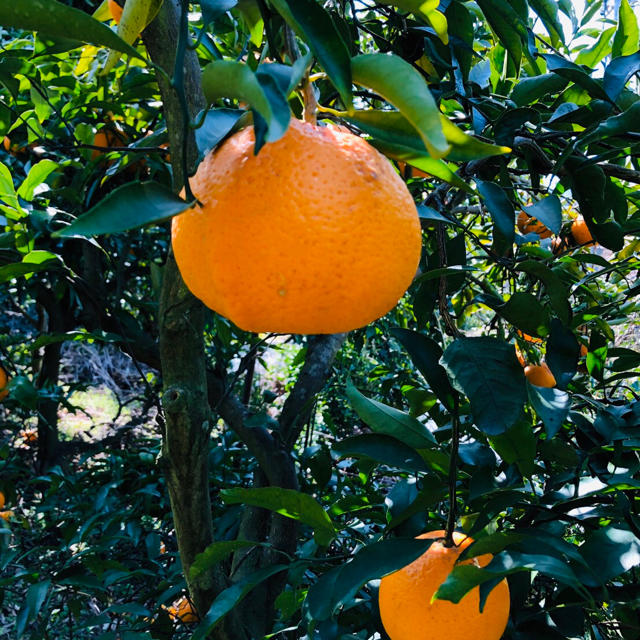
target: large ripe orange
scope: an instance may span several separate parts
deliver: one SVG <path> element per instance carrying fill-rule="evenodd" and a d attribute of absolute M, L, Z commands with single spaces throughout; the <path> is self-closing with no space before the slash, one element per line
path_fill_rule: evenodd
<path fill-rule="evenodd" d="M 108 7 L 112 18 L 116 24 L 119 24 L 123 12 L 123 8 L 114 0 L 108 0 Z"/>
<path fill-rule="evenodd" d="M 341 128 L 318 126 L 293 120 L 283 138 L 265 146 L 254 156 L 254 134 L 252 126 L 233 135 L 201 163 L 190 185 L 202 205 L 173 218 L 172 237 L 174 254 L 186 284 L 197 298 L 247 331 L 312 334 L 344 332 L 363 326 L 387 313 L 405 292 L 417 270 L 421 247 L 421 232 L 416 207 L 406 186 L 389 161 L 365 141 Z"/>
<path fill-rule="evenodd" d="M 556 386 L 556 380 L 553 374 L 547 364 L 543 362 L 541 365 L 527 365 L 524 370 L 525 376 L 530 383 L 537 386 L 551 388 Z"/>
<path fill-rule="evenodd" d="M 422 534 L 419 538 L 441 539 L 433 543 L 425 553 L 412 563 L 400 570 L 382 578 L 379 591 L 380 614 L 385 629 L 391 640 L 431 640 L 435 639 L 456 640 L 500 640 L 508 620 L 510 604 L 509 590 L 506 579 L 499 583 L 490 593 L 482 613 L 479 610 L 479 587 L 475 587 L 456 604 L 443 600 L 432 600 L 432 597 L 454 567 L 460 553 L 474 541 L 463 533 L 454 533 L 454 546 L 449 548 L 443 545 L 445 532 L 439 530 Z M 492 557 L 489 553 L 472 559 L 462 561 L 462 564 L 475 564 L 482 567 L 487 565 Z"/>
<path fill-rule="evenodd" d="M 524 211 L 520 211 L 517 217 L 517 225 L 520 232 L 526 235 L 528 233 L 536 233 L 542 238 L 549 238 L 553 233 L 541 222 L 535 218 L 530 216 Z"/>
<path fill-rule="evenodd" d="M 8 395 L 9 391 L 6 387 L 8 382 L 8 376 L 6 372 L 2 366 L 0 366 L 0 402 Z"/>
<path fill-rule="evenodd" d="M 571 226 L 571 233 L 577 244 L 582 245 L 588 245 L 593 243 L 593 238 L 589 230 L 583 217 L 580 216 L 574 220 Z"/>

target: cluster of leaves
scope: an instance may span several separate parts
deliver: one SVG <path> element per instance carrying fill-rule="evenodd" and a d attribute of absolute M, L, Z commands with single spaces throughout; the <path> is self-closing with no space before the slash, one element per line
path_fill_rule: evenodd
<path fill-rule="evenodd" d="M 637 22 L 626 0 L 602 30 L 593 26 L 602 3 L 587 2 L 582 16 L 566 1 L 330 2 L 272 0 L 268 2 L 202 1 L 200 18 L 192 24 L 209 108 L 196 135 L 201 156 L 252 117 L 258 146 L 277 140 L 304 107 L 299 84 L 311 69 L 320 116 L 346 124 L 402 166 L 426 229 L 422 270 L 400 312 L 351 336 L 336 363 L 337 375 L 304 441 L 296 448 L 301 491 L 245 488 L 255 465 L 231 436 L 228 462 L 212 447 L 218 542 L 205 551 L 191 570 L 204 573 L 252 544 L 236 538 L 240 505 L 264 507 L 302 524 L 297 557 L 249 576 L 220 594 L 194 635 L 201 638 L 258 584 L 287 569 L 288 584 L 277 600 L 279 632 L 322 638 L 369 637 L 379 630 L 375 580 L 416 558 L 426 547 L 408 538 L 426 529 L 443 528 L 448 511 L 456 506 L 463 529 L 479 540 L 466 554 L 495 553 L 489 567 L 459 566 L 438 593 L 453 602 L 477 584 L 485 595 L 505 575 L 513 592 L 509 638 L 638 638 L 635 567 L 640 559 L 637 495 L 640 353 L 621 342 L 619 327 L 637 312 L 638 182 L 638 97 L 633 77 L 640 69 Z M 157 290 L 168 242 L 163 222 L 187 205 L 168 191 L 171 175 L 163 155 L 164 134 L 154 74 L 143 62 L 144 49 L 125 46 L 106 26 L 57 2 L 37 25 L 27 9 L 0 18 L 5 25 L 39 30 L 36 35 L 13 31 L 0 64 L 0 125 L 10 141 L 1 179 L 0 277 L 18 306 L 48 303 L 50 291 L 69 324 L 45 332 L 52 341 L 66 339 L 80 327 L 146 357 L 155 336 Z M 55 604 L 88 628 L 77 612 L 78 589 L 115 598 L 112 614 L 138 615 L 140 627 L 184 585 L 144 544 L 168 511 L 145 497 L 152 467 L 143 471 L 130 455 L 86 472 L 102 475 L 101 507 L 85 497 L 96 489 L 94 475 L 48 476 L 59 506 L 76 494 L 84 508 L 63 514 L 86 524 L 63 537 L 65 546 L 89 542 L 84 558 L 103 557 L 111 545 L 126 545 L 132 562 L 73 576 L 77 553 L 68 555 L 69 574 L 56 572 Z M 243 381 L 231 375 L 232 361 L 260 351 L 261 341 L 210 315 L 207 328 L 210 361 L 229 370 L 232 388 Z M 3 556 L 15 593 L 31 582 L 18 631 L 33 623 L 52 586 L 35 574 L 19 577 L 31 557 L 9 546 Z M 515 340 L 529 363 L 547 362 L 558 384 L 552 389 L 528 384 L 514 351 Z M 524 209 L 561 239 L 560 251 L 539 234 L 516 232 L 516 214 Z M 60 36 L 136 54 L 103 76 L 101 53 Z M 104 126 L 119 133 L 120 149 L 92 157 L 93 130 Z M 579 212 L 599 247 L 577 247 L 570 229 Z M 453 505 L 447 490 L 457 430 L 461 432 Z M 164 572 L 169 591 L 142 588 L 150 572 Z M 120 487 L 127 489 L 110 518 L 99 512 Z M 39 561 L 61 545 L 56 540 L 33 547 Z M 29 399 L 18 393 L 13 400 L 37 409 L 38 384 Z M 42 506 L 33 527 L 55 526 Z M 293 52 L 285 26 L 297 33 L 302 54 Z M 54 500 L 39 477 L 33 489 Z M 95 241 L 60 238 L 106 234 Z M 133 541 L 119 540 L 128 523 Z M 123 581 L 134 591 L 113 593 Z M 135 505 L 130 493 L 141 482 Z"/>

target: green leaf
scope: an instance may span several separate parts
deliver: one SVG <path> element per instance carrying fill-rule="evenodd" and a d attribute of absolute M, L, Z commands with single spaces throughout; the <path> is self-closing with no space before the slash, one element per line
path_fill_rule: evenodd
<path fill-rule="evenodd" d="M 633 9 L 627 0 L 621 0 L 618 12 L 618 23 L 612 45 L 612 58 L 633 54 L 637 52 L 639 43 L 639 30 L 636 16 Z"/>
<path fill-rule="evenodd" d="M 603 87 L 608 97 L 613 101 L 617 101 L 628 80 L 636 73 L 640 70 L 640 51 L 629 55 L 614 58 L 605 70 L 603 80 Z"/>
<path fill-rule="evenodd" d="M 22 0 L 15 2 L 8 0 L 0 0 L 0 25 L 9 28 L 22 29 L 26 31 L 36 31 L 44 35 L 107 47 L 137 58 L 143 58 L 134 48 L 126 43 L 112 30 L 83 11 L 67 6 L 56 0 Z"/>
<path fill-rule="evenodd" d="M 432 447 L 436 442 L 434 437 L 424 424 L 409 414 L 366 397 L 359 392 L 352 383 L 348 381 L 347 388 L 347 396 L 352 406 L 360 418 L 375 432 L 393 437 L 411 447 L 419 449 Z"/>
<path fill-rule="evenodd" d="M 549 73 L 533 77 L 521 79 L 514 87 L 510 98 L 520 107 L 528 105 L 545 96 L 558 93 L 565 89 L 569 81 L 553 73 Z"/>
<path fill-rule="evenodd" d="M 610 101 L 610 97 L 599 81 L 594 79 L 580 66 L 556 54 L 543 54 L 543 58 L 546 60 L 548 70 L 553 72 L 560 76 L 569 80 L 582 88 L 594 98 Z"/>
<path fill-rule="evenodd" d="M 518 264 L 516 269 L 533 276 L 539 280 L 544 284 L 546 292 L 552 307 L 559 319 L 565 324 L 569 324 L 571 313 L 571 307 L 569 301 L 569 291 L 564 283 L 558 275 L 542 262 L 531 260 L 527 260 Z"/>
<path fill-rule="evenodd" d="M 484 142 L 467 134 L 454 124 L 443 115 L 441 119 L 445 137 L 447 141 L 451 146 L 451 150 L 447 156 L 448 159 L 455 162 L 463 162 L 510 153 L 512 149 L 509 147 L 496 145 Z"/>
<path fill-rule="evenodd" d="M 8 386 L 10 391 L 11 397 L 28 409 L 35 410 L 37 409 L 38 399 L 38 391 L 30 380 L 25 376 L 14 376 L 9 382 Z"/>
<path fill-rule="evenodd" d="M 506 303 L 495 307 L 496 311 L 510 323 L 525 333 L 530 335 L 543 337 L 549 334 L 549 315 L 547 311 L 543 306 L 533 295 L 523 292 L 518 291 L 512 295 Z"/>
<path fill-rule="evenodd" d="M 26 178 L 20 186 L 17 192 L 20 197 L 27 201 L 32 201 L 35 189 L 44 182 L 51 173 L 58 168 L 58 164 L 52 160 L 44 159 L 32 166 Z"/>
<path fill-rule="evenodd" d="M 474 422 L 481 430 L 490 435 L 503 433 L 515 423 L 522 413 L 526 395 L 526 389 L 524 373 L 517 360 L 513 346 L 495 338 L 486 337 L 458 338 L 445 350 L 441 361 L 454 385 L 469 397 Z"/>
<path fill-rule="evenodd" d="M 636 102 L 621 114 L 608 118 L 598 125 L 594 131 L 586 136 L 580 141 L 580 146 L 584 147 L 592 142 L 598 142 L 612 136 L 624 135 L 631 132 L 635 133 L 640 132 L 640 102 Z"/>
<path fill-rule="evenodd" d="M 559 431 L 567 417 L 571 406 L 571 398 L 567 392 L 557 388 L 545 388 L 534 385 L 528 384 L 528 391 L 529 399 L 538 416 L 543 421 L 548 438 L 552 438 Z"/>
<path fill-rule="evenodd" d="M 210 637 L 210 633 L 217 624 L 252 590 L 257 586 L 275 574 L 293 569 L 294 565 L 276 565 L 266 567 L 252 573 L 221 592 L 215 599 L 206 615 L 189 640 L 203 640 Z"/>
<path fill-rule="evenodd" d="M 197 554 L 189 570 L 189 576 L 191 580 L 195 580 L 201 575 L 207 572 L 213 567 L 221 562 L 234 552 L 240 549 L 257 546 L 260 543 L 247 540 L 236 539 L 238 540 L 221 541 L 210 544 L 203 552 Z"/>
<path fill-rule="evenodd" d="M 472 558 L 489 553 L 494 554 L 502 551 L 509 546 L 521 541 L 525 537 L 522 533 L 518 533 L 513 531 L 508 531 L 504 532 L 496 532 L 479 539 L 475 541 L 463 550 L 459 557 L 460 561 L 465 559 Z"/>
<path fill-rule="evenodd" d="M 530 423 L 526 420 L 520 420 L 513 426 L 503 433 L 495 435 L 490 438 L 491 446 L 505 462 L 512 464 L 516 464 L 521 474 L 525 476 L 531 476 L 535 470 L 535 462 L 536 446 L 537 442 Z"/>
<path fill-rule="evenodd" d="M 562 207 L 559 198 L 555 195 L 551 195 L 535 202 L 531 205 L 524 207 L 524 211 L 530 216 L 534 217 L 542 223 L 555 234 L 559 234 L 561 229 L 562 221 Z"/>
<path fill-rule="evenodd" d="M 336 534 L 333 524 L 327 513 L 314 498 L 309 495 L 290 489 L 286 489 L 278 487 L 265 487 L 252 489 L 236 488 L 221 491 L 221 498 L 227 504 L 243 504 L 260 507 L 277 513 L 281 515 L 304 523 L 313 528 L 316 539 L 321 545 L 326 546 L 332 541 Z"/>
<path fill-rule="evenodd" d="M 434 540 L 428 539 L 409 539 L 395 538 L 370 544 L 357 553 L 351 561 L 335 568 L 324 574 L 307 592 L 306 606 L 311 617 L 316 620 L 326 620 L 332 617 L 337 610 L 352 599 L 366 582 L 392 573 L 410 564 L 428 550 Z"/>
<path fill-rule="evenodd" d="M 576 373 L 579 354 L 580 346 L 574 334 L 566 326 L 569 322 L 563 322 L 554 318 L 551 322 L 551 329 L 549 337 L 547 341 L 546 356 L 546 361 L 556 380 L 558 389 L 566 389 L 568 385 Z"/>
<path fill-rule="evenodd" d="M 579 550 L 587 564 L 602 583 L 612 579 L 631 569 L 640 565 L 640 540 L 630 531 L 614 525 L 609 525 L 592 533 Z"/>
<path fill-rule="evenodd" d="M 603 31 L 600 36 L 592 46 L 581 50 L 576 59 L 576 64 L 583 65 L 593 68 L 606 56 L 611 52 L 611 38 L 615 30 L 615 26 Z"/>
<path fill-rule="evenodd" d="M 244 63 L 226 60 L 216 60 L 208 64 L 202 71 L 202 84 L 205 97 L 210 104 L 219 99 L 225 97 L 238 99 L 246 102 L 260 114 L 266 123 L 267 129 L 266 142 L 273 142 L 279 139 L 286 132 L 290 118 L 290 112 L 288 106 L 280 104 L 276 96 L 276 100 L 270 99 L 267 91 L 254 72 Z"/>
<path fill-rule="evenodd" d="M 200 0 L 200 4 L 202 11 L 202 16 L 204 24 L 210 24 L 219 17 L 234 7 L 238 4 L 237 0 Z"/>
<path fill-rule="evenodd" d="M 501 237 L 511 246 L 515 238 L 515 211 L 513 205 L 502 188 L 497 184 L 480 180 L 476 180 L 477 188 L 488 210 Z"/>
<path fill-rule="evenodd" d="M 412 448 L 393 437 L 374 433 L 375 434 L 365 434 L 349 437 L 333 445 L 333 451 L 341 457 L 366 457 L 384 465 L 413 473 L 430 471 L 423 458 Z"/>
<path fill-rule="evenodd" d="M 170 191 L 167 187 L 155 182 L 127 183 L 111 192 L 88 212 L 78 218 L 70 225 L 53 233 L 53 237 L 89 236 L 120 232 L 136 228 L 151 223 L 156 223 L 164 221 L 188 208 L 189 204 Z"/>
<path fill-rule="evenodd" d="M 447 377 L 445 369 L 439 362 L 442 355 L 442 349 L 436 341 L 425 335 L 408 329 L 394 328 L 391 333 L 404 347 L 409 354 L 413 363 L 424 377 L 430 387 L 445 407 L 452 411 L 454 404 L 454 400 L 456 393 Z"/>
<path fill-rule="evenodd" d="M 46 580 L 30 585 L 26 593 L 26 598 L 18 614 L 16 622 L 16 631 L 17 637 L 21 637 L 28 624 L 36 620 L 49 591 L 51 584 L 51 580 Z"/>
<path fill-rule="evenodd" d="M 539 17 L 544 25 L 551 39 L 551 43 L 557 47 L 559 43 L 564 43 L 564 38 L 562 26 L 558 16 L 558 3 L 554 0 L 529 0 L 529 5 Z"/>
<path fill-rule="evenodd" d="M 526 26 L 511 4 L 500 0 L 476 0 L 491 28 L 508 53 L 517 76 L 520 67 L 523 51 L 523 44 L 527 39 Z"/>
<path fill-rule="evenodd" d="M 436 103 L 424 79 L 419 72 L 397 55 L 375 54 L 363 54 L 352 59 L 351 64 L 353 81 L 374 91 L 399 110 L 402 114 L 418 132 L 430 154 L 436 158 L 444 157 L 450 149 L 442 129 L 441 115 Z"/>
<path fill-rule="evenodd" d="M 348 49 L 330 16 L 321 5 L 314 0 L 272 0 L 272 4 L 289 25 L 303 38 L 337 89 L 346 107 L 350 109 L 352 105 L 351 78 L 350 58 Z"/>
<path fill-rule="evenodd" d="M 203 120 L 202 117 L 202 112 L 195 118 L 198 123 L 202 119 L 202 123 L 200 127 L 195 130 L 196 142 L 200 156 L 204 157 L 224 139 L 232 130 L 242 116 L 246 114 L 245 110 L 221 108 L 223 109 L 212 109 L 208 111 Z"/>

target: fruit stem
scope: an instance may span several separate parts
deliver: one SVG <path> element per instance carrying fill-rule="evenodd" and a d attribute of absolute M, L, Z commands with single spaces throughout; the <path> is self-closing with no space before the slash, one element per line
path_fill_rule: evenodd
<path fill-rule="evenodd" d="M 460 435 L 459 414 L 458 400 L 456 396 L 454 403 L 452 425 L 452 439 L 448 481 L 449 483 L 449 510 L 445 533 L 444 547 L 454 547 L 453 535 L 457 521 L 456 504 L 457 472 L 457 461 Z"/>
<path fill-rule="evenodd" d="M 303 103 L 304 103 L 303 120 L 308 123 L 317 124 L 317 113 L 318 107 L 312 83 L 309 78 L 309 68 L 307 68 L 302 79 Z M 292 63 L 299 59 L 301 55 L 293 30 L 287 25 L 285 28 L 285 38 L 286 48 Z"/>

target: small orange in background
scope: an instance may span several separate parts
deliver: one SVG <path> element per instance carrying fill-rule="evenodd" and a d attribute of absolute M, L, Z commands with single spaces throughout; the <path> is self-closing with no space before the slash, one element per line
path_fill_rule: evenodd
<path fill-rule="evenodd" d="M 547 364 L 543 362 L 541 365 L 526 365 L 524 372 L 527 379 L 531 384 L 541 387 L 551 388 L 556 386 L 556 380 L 553 374 Z"/>
<path fill-rule="evenodd" d="M 5 510 L 7 511 L 0 511 L 0 518 L 4 519 L 6 522 L 14 516 L 14 512 L 10 510 Z"/>
<path fill-rule="evenodd" d="M 434 594 L 453 569 L 461 552 L 474 541 L 463 533 L 454 532 L 454 547 L 444 547 L 445 531 L 437 530 L 420 535 L 418 538 L 435 540 L 423 555 L 406 567 L 382 578 L 379 591 L 379 604 L 382 623 L 391 640 L 499 640 L 503 634 L 508 621 L 510 606 L 509 590 L 506 580 L 502 580 L 489 594 L 481 614 L 479 608 L 479 587 L 475 587 L 457 603 L 443 600 L 431 600 Z M 491 561 L 492 555 L 486 554 L 459 563 L 484 567 Z"/>
<path fill-rule="evenodd" d="M 4 508 L 5 504 L 5 498 L 4 493 L 0 491 L 0 510 Z"/>
<path fill-rule="evenodd" d="M 577 244 L 584 245 L 594 244 L 593 238 L 583 217 L 580 216 L 574 220 L 571 226 L 571 233 Z"/>
<path fill-rule="evenodd" d="M 587 346 L 581 343 L 580 346 L 580 357 L 586 357 L 587 353 L 588 355 L 588 350 Z"/>
<path fill-rule="evenodd" d="M 199 621 L 199 617 L 192 605 L 189 599 L 184 595 L 181 599 L 168 608 L 168 612 L 171 618 L 175 620 L 179 620 L 184 623 L 191 623 Z"/>
<path fill-rule="evenodd" d="M 95 133 L 95 134 L 92 144 L 97 147 L 102 147 L 99 149 L 93 149 L 91 155 L 91 159 L 95 160 L 104 154 L 108 152 L 108 150 L 114 147 L 119 147 L 126 146 L 127 142 L 127 137 L 125 133 L 110 127 L 104 127 Z"/>
<path fill-rule="evenodd" d="M 119 24 L 123 12 L 123 8 L 114 0 L 108 0 L 108 7 L 112 18 L 116 24 Z"/>
<path fill-rule="evenodd" d="M 333 126 L 318 126 L 292 119 L 285 135 L 276 142 L 268 143 L 255 156 L 253 126 L 233 134 L 200 164 L 190 186 L 201 205 L 172 218 L 172 243 L 176 261 L 188 289 L 208 306 L 247 331 L 307 334 L 322 334 L 346 332 L 366 325 L 391 311 L 411 283 L 419 263 L 422 238 L 420 223 L 413 197 L 391 163 L 362 138 Z"/>
<path fill-rule="evenodd" d="M 520 365 L 525 368 L 526 362 L 522 353 L 517 343 L 514 344 L 516 356 Z"/>
<path fill-rule="evenodd" d="M 411 171 L 411 176 L 414 178 L 427 178 L 431 177 L 429 174 L 406 163 L 402 161 L 397 161 L 398 168 L 403 178 L 404 178 L 407 166 Z"/>
<path fill-rule="evenodd" d="M 7 387 L 8 382 L 9 378 L 6 372 L 2 366 L 0 366 L 0 402 L 8 395 L 9 391 Z"/>
<path fill-rule="evenodd" d="M 529 215 L 524 211 L 520 211 L 517 217 L 517 224 L 519 231 L 523 234 L 532 233 L 536 233 L 542 238 L 547 238 L 551 237 L 552 233 L 546 226 L 535 218 Z"/>
<path fill-rule="evenodd" d="M 527 342 L 534 344 L 539 344 L 543 343 L 543 339 L 541 338 L 532 336 L 523 332 L 519 330 L 517 330 L 517 332 L 518 336 Z"/>

